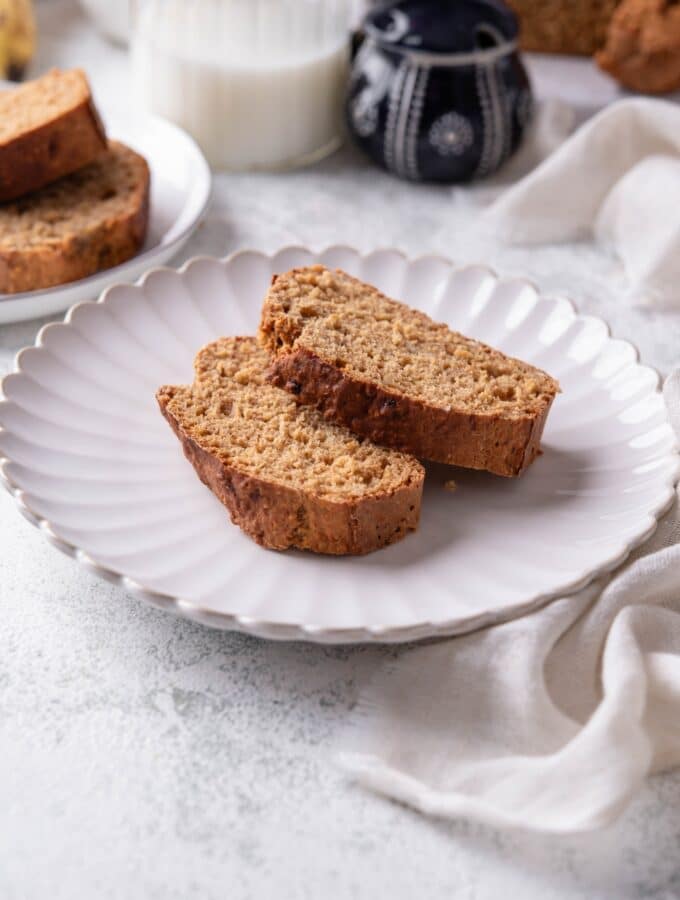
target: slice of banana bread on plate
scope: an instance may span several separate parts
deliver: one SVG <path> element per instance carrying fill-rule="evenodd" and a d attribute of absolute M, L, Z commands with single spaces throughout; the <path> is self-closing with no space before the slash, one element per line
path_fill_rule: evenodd
<path fill-rule="evenodd" d="M 544 372 L 457 333 L 341 271 L 314 266 L 275 276 L 263 306 L 259 338 L 272 357 L 269 375 L 272 384 L 287 390 L 301 403 L 315 406 L 328 418 L 380 444 L 430 460 L 512 476 L 520 474 L 536 457 L 548 411 L 560 386 Z"/>
<path fill-rule="evenodd" d="M 425 469 L 412 456 L 375 446 L 344 428 L 328 422 L 314 409 L 298 406 L 292 396 L 266 383 L 265 377 L 268 355 L 253 338 L 223 338 L 200 351 L 195 362 L 196 377 L 192 386 L 164 386 L 156 394 L 162 412 L 183 445 L 184 452 L 201 479 L 229 510 L 233 522 L 258 543 L 270 549 L 296 548 L 327 554 L 364 554 L 397 541 L 418 525 Z"/>
<path fill-rule="evenodd" d="M 0 206 L 0 292 L 13 293 L 42 289 L 78 280 L 128 260 L 140 250 L 144 242 L 148 224 L 150 179 L 149 167 L 143 157 L 121 143 L 111 142 L 108 151 L 91 164 L 28 196 Z"/>
<path fill-rule="evenodd" d="M 0 202 L 5 202 L 32 192 L 90 163 L 107 150 L 106 134 L 94 104 L 86 75 L 79 69 L 64 71 L 54 69 L 41 77 L 17 88 L 0 93 Z"/>

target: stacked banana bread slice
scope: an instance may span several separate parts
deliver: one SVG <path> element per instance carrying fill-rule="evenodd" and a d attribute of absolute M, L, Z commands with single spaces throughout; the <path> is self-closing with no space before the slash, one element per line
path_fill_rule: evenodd
<path fill-rule="evenodd" d="M 132 258 L 143 245 L 148 224 L 150 177 L 148 165 L 139 154 L 119 143 L 108 141 L 84 72 L 52 70 L 39 79 L 0 94 L 0 293 L 14 293 L 47 288 L 83 278 Z"/>
<path fill-rule="evenodd" d="M 193 385 L 161 387 L 156 399 L 199 476 L 228 508 L 234 522 L 259 543 L 273 549 L 297 548 L 332 554 L 364 554 L 398 540 L 417 527 L 425 473 L 420 458 L 517 477 L 537 456 L 547 415 L 560 386 L 548 374 L 457 333 L 341 271 L 315 266 L 276 276 L 264 301 L 258 342 L 253 338 L 222 338 L 197 355 Z"/>

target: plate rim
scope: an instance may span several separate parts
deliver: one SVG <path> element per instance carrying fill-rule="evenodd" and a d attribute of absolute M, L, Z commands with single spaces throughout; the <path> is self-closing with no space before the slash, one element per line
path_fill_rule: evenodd
<path fill-rule="evenodd" d="M 175 222 L 154 245 L 113 267 L 74 281 L 44 289 L 37 289 L 15 293 L 0 293 L 0 309 L 10 305 L 19 307 L 24 302 L 41 300 L 52 301 L 61 294 L 67 294 L 83 288 L 87 283 L 92 283 L 96 292 L 96 280 L 117 279 L 98 289 L 102 292 L 113 286 L 123 283 L 125 267 L 134 267 L 138 269 L 146 264 L 153 265 L 153 258 L 162 253 L 170 254 L 181 247 L 191 236 L 205 215 L 212 197 L 212 172 L 204 155 L 197 143 L 184 129 L 169 120 L 157 115 L 147 115 L 140 123 L 145 128 L 160 128 L 174 135 L 175 139 L 182 141 L 192 154 L 197 168 L 196 180 L 191 191 L 202 188 L 195 202 L 196 212 L 179 233 L 172 235 Z M 125 130 L 125 123 L 113 114 L 106 118 L 111 124 L 110 132 L 117 134 Z M 134 120 L 130 126 L 130 142 L 134 143 Z M 171 233 L 171 240 L 166 240 L 167 233 Z M 98 302 L 99 299 L 79 302 Z M 119 136 L 127 142 L 124 135 Z M 153 168 L 150 174 L 153 180 Z"/>
<path fill-rule="evenodd" d="M 676 439 L 667 456 L 675 458 L 675 466 L 665 477 L 664 497 L 647 513 L 638 535 L 622 543 L 621 547 L 599 566 L 553 591 L 539 594 L 495 612 L 491 610 L 465 619 L 428 620 L 405 626 L 370 626 L 347 628 L 280 622 L 212 610 L 178 596 L 152 590 L 123 573 L 102 564 L 80 547 L 60 537 L 51 522 L 31 509 L 22 490 L 12 479 L 6 469 L 13 461 L 0 453 L 0 482 L 14 500 L 20 513 L 45 536 L 52 545 L 99 577 L 122 588 L 129 594 L 159 609 L 216 629 L 244 633 L 266 639 L 286 641 L 294 640 L 328 644 L 394 644 L 460 635 L 522 617 L 561 597 L 571 595 L 613 571 L 654 534 L 662 517 L 672 504 L 680 477 L 680 442 Z M 160 266 L 149 269 L 132 284 L 140 288 L 154 273 L 166 271 L 182 275 L 191 267 L 206 260 L 226 266 L 241 255 L 257 255 L 268 260 L 285 253 L 302 252 L 317 256 L 345 250 L 363 259 L 382 253 L 397 255 L 410 265 L 430 258 L 443 263 L 453 271 L 484 270 L 497 281 L 522 283 L 530 287 L 538 297 L 569 309 L 572 315 L 580 321 L 595 322 L 604 327 L 608 341 L 614 341 L 632 351 L 632 365 L 653 375 L 653 395 L 662 393 L 662 377 L 654 367 L 641 363 L 638 347 L 629 340 L 613 337 L 609 324 L 600 317 L 580 313 L 572 300 L 562 295 L 545 295 L 531 279 L 520 276 L 501 277 L 493 268 L 483 263 L 458 263 L 440 254 L 421 254 L 412 256 L 398 248 L 383 246 L 364 252 L 347 244 L 331 244 L 317 250 L 298 244 L 291 244 L 269 253 L 252 248 L 243 248 L 220 258 L 204 254 L 194 256 L 178 267 Z M 7 402 L 4 387 L 6 379 L 22 372 L 21 357 L 27 350 L 41 347 L 46 333 L 56 325 L 68 325 L 78 308 L 106 303 L 109 295 L 120 283 L 108 285 L 97 299 L 77 303 L 69 309 L 61 322 L 50 322 L 41 327 L 32 346 L 21 349 L 16 355 L 13 369 L 0 378 L 0 403 Z M 7 430 L 0 426 L 0 435 Z"/>

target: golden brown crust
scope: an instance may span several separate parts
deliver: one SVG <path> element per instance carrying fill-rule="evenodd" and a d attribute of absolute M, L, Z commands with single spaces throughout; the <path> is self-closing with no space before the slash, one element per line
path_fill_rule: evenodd
<path fill-rule="evenodd" d="M 338 270 L 332 273 L 318 266 L 274 276 L 262 311 L 259 338 L 272 357 L 268 373 L 270 382 L 294 395 L 298 403 L 316 407 L 325 417 L 380 445 L 433 461 L 482 470 L 509 477 L 519 475 L 538 456 L 543 428 L 559 385 L 546 373 L 454 332 Z M 392 337 L 407 335 L 409 343 L 390 344 L 384 322 L 392 327 Z M 473 395 L 460 387 L 467 377 Z M 400 377 L 411 366 L 415 376 Z M 508 397 L 506 379 L 514 377 Z M 488 372 L 503 372 L 496 380 Z"/>
<path fill-rule="evenodd" d="M 424 477 L 391 493 L 349 501 L 332 501 L 249 475 L 225 463 L 203 448 L 185 432 L 167 407 L 174 393 L 172 387 L 162 387 L 156 395 L 162 413 L 181 442 L 185 454 L 201 480 L 227 508 L 234 523 L 259 544 L 270 549 L 282 550 L 293 548 L 334 555 L 363 555 L 397 541 L 418 525 Z"/>
<path fill-rule="evenodd" d="M 28 130 L 0 145 L 0 202 L 6 202 L 37 190 L 50 183 L 87 165 L 107 150 L 107 141 L 105 131 L 88 89 L 84 99 L 74 107 L 40 126 Z"/>
<path fill-rule="evenodd" d="M 469 468 L 486 470 L 502 476 L 518 476 L 539 454 L 541 437 L 551 404 L 547 404 L 539 415 L 512 419 L 502 419 L 494 415 L 468 414 L 446 411 L 352 378 L 304 349 L 273 357 L 269 372 L 271 383 L 294 394 L 299 402 L 318 407 L 328 419 L 343 424 L 374 442 L 426 459 Z"/>
<path fill-rule="evenodd" d="M 0 293 L 14 293 L 47 288 L 75 281 L 120 264 L 133 257 L 143 245 L 147 231 L 149 215 L 150 175 L 146 162 L 138 155 L 124 147 L 126 153 L 136 166 L 137 183 L 125 206 L 114 215 L 100 215 L 97 219 L 97 204 L 93 198 L 93 221 L 86 229 L 76 229 L 66 234 L 57 242 L 0 244 Z"/>
<path fill-rule="evenodd" d="M 680 89 L 680 4 L 668 0 L 623 0 L 610 23 L 606 44 L 597 56 L 598 65 L 629 89 L 646 93 L 663 93 Z"/>

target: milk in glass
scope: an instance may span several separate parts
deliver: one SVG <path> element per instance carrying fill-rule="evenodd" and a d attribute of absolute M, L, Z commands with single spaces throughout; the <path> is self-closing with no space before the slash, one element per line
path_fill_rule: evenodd
<path fill-rule="evenodd" d="M 146 0 L 139 0 L 132 42 L 132 53 L 136 87 L 143 108 L 172 120 L 194 136 L 214 168 L 232 170 L 277 168 L 309 162 L 333 150 L 340 143 L 342 106 L 348 67 L 348 31 L 351 0 Z"/>

